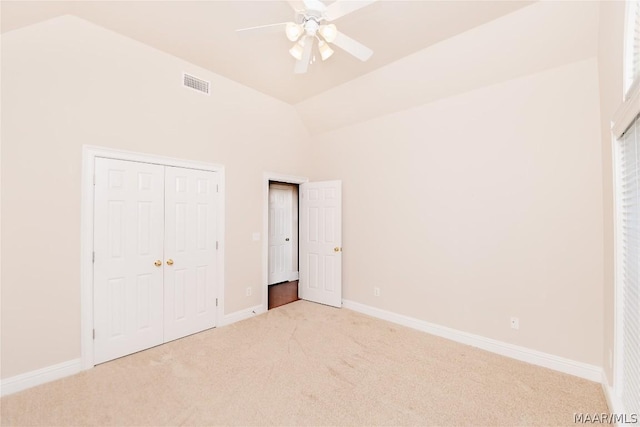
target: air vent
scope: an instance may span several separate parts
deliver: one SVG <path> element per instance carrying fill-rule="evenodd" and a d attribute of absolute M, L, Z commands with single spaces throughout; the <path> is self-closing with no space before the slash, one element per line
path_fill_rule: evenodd
<path fill-rule="evenodd" d="M 210 82 L 203 80 L 188 74 L 184 72 L 183 77 L 183 85 L 194 90 L 204 93 L 208 95 L 210 94 Z"/>

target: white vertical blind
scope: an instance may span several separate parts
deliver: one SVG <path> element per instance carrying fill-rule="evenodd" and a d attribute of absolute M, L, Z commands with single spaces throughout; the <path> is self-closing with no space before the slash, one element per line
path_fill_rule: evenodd
<path fill-rule="evenodd" d="M 616 324 L 616 342 L 617 360 L 615 389 L 627 413 L 640 413 L 640 0 L 629 0 L 627 4 L 627 16 L 625 36 L 625 81 L 626 95 L 623 103 L 613 117 L 612 132 L 617 139 L 616 144 L 616 194 L 618 218 L 617 235 L 617 258 L 616 291 L 618 318 Z"/>
<path fill-rule="evenodd" d="M 620 226 L 618 237 L 620 242 L 620 269 L 619 286 L 622 315 L 621 336 L 621 359 L 619 393 L 627 413 L 640 413 L 640 116 L 637 116 L 631 125 L 618 141 L 618 155 L 619 162 L 618 203 Z"/>

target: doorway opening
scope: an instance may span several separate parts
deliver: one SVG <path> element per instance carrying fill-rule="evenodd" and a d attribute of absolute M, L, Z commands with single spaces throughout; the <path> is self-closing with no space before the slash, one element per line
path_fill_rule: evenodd
<path fill-rule="evenodd" d="M 269 277 L 269 231 L 270 223 L 269 216 L 270 184 L 293 184 L 297 186 L 299 195 L 298 199 L 298 265 L 297 286 L 299 298 L 313 302 L 338 307 L 342 306 L 342 186 L 341 180 L 310 182 L 305 178 L 264 172 L 263 178 L 263 265 L 262 312 L 268 311 Z M 295 281 L 291 279 L 280 279 L 288 281 Z"/>
<path fill-rule="evenodd" d="M 269 308 L 269 291 L 272 287 L 276 291 L 283 291 L 287 290 L 289 294 L 295 293 L 297 298 L 300 295 L 299 290 L 299 283 L 274 288 L 275 285 L 269 285 L 269 273 L 270 267 L 269 260 L 269 256 L 270 200 L 270 184 L 291 185 L 300 191 L 299 186 L 308 182 L 309 178 L 272 172 L 264 172 L 263 177 L 263 207 L 262 252 L 263 258 L 262 263 L 263 267 L 262 272 L 262 312 L 267 312 Z M 285 282 L 298 282 L 298 276 L 293 279 L 286 279 Z M 299 258 L 297 262 L 291 264 L 298 266 L 297 270 L 299 275 Z M 299 252 L 299 236 L 296 232 L 298 239 L 298 247 L 295 252 Z M 296 203 L 300 201 L 297 194 L 295 198 Z M 299 231 L 296 225 L 294 231 Z"/>
<path fill-rule="evenodd" d="M 267 304 L 269 310 L 298 300 L 299 257 L 298 184 L 270 180 L 268 187 L 268 232 L 267 236 L 268 254 L 268 281 Z"/>

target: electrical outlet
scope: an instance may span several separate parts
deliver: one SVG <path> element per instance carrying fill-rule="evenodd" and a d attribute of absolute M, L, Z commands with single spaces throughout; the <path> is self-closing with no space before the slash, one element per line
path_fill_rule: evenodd
<path fill-rule="evenodd" d="M 519 319 L 516 317 L 511 317 L 510 322 L 512 330 L 513 329 L 519 330 Z"/>
<path fill-rule="evenodd" d="M 246 290 L 246 296 L 248 297 L 252 295 L 252 287 L 247 287 Z"/>
<path fill-rule="evenodd" d="M 379 297 L 380 295 L 380 288 L 378 287 L 374 287 L 373 293 L 374 291 L 374 296 Z"/>

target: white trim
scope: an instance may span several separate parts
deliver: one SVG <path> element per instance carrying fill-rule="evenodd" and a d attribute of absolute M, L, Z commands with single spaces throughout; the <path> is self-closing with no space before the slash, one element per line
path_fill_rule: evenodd
<path fill-rule="evenodd" d="M 614 334 L 613 351 L 613 379 L 612 384 L 613 390 L 619 390 L 622 383 L 622 342 L 621 338 L 622 332 L 621 328 L 623 319 L 622 300 L 623 296 L 620 288 L 623 275 L 622 268 L 623 265 L 620 259 L 622 252 L 622 240 L 620 237 L 622 234 L 622 213 L 619 208 L 620 198 L 620 194 L 621 170 L 619 166 L 620 162 L 620 152 L 618 140 L 612 132 L 611 136 L 613 168 L 613 199 L 614 204 L 613 208 L 614 234 L 613 250 L 614 260 L 614 277 L 613 290 L 614 294 L 613 303 Z"/>
<path fill-rule="evenodd" d="M 640 2 L 636 1 L 626 1 L 624 26 L 623 47 L 623 93 L 624 99 L 628 99 L 630 94 L 638 89 L 640 82 L 640 76 L 633 76 L 633 50 L 635 42 L 635 20 L 637 11 L 636 8 L 640 7 Z"/>
<path fill-rule="evenodd" d="M 308 178 L 271 172 L 263 172 L 263 229 L 262 236 L 263 258 L 262 262 L 263 266 L 262 283 L 262 290 L 261 294 L 262 302 L 262 308 L 265 313 L 268 309 L 268 257 L 269 209 L 269 181 L 275 181 L 299 185 L 308 182 Z"/>
<path fill-rule="evenodd" d="M 343 307 L 381 319 L 405 326 L 454 341 L 522 361 L 590 380 L 600 382 L 602 378 L 602 369 L 597 366 L 575 361 L 558 356 L 480 336 L 431 323 L 348 300 L 343 300 Z"/>
<path fill-rule="evenodd" d="M 618 139 L 628 128 L 639 113 L 640 115 L 640 85 L 636 85 L 635 90 L 629 97 L 618 109 L 613 116 L 611 129 L 616 139 Z"/>
<path fill-rule="evenodd" d="M 225 326 L 250 318 L 256 316 L 265 312 L 265 310 L 261 304 L 249 308 L 240 310 L 230 314 L 225 315 L 222 322 L 219 326 Z"/>
<path fill-rule="evenodd" d="M 610 413 L 617 414 L 625 414 L 626 412 L 622 403 L 618 397 L 615 393 L 613 388 L 609 384 L 608 379 L 604 371 L 602 372 L 601 383 L 602 388 L 607 404 Z"/>
<path fill-rule="evenodd" d="M 75 374 L 81 371 L 81 359 L 74 359 L 69 361 L 64 362 L 11 377 L 0 381 L 0 396 L 5 396 L 14 393 L 39 385 Z"/>
<path fill-rule="evenodd" d="M 80 268 L 81 280 L 81 359 L 82 370 L 94 367 L 93 340 L 93 267 L 92 256 L 93 250 L 94 186 L 93 182 L 94 176 L 95 158 L 99 157 L 148 163 L 169 166 L 217 172 L 219 182 L 218 213 L 217 233 L 219 245 L 217 253 L 218 288 L 217 292 L 218 304 L 216 316 L 216 326 L 220 325 L 224 316 L 224 292 L 225 216 L 225 169 L 222 165 L 127 151 L 94 146 L 84 145 L 82 155 L 81 204 L 81 264 Z"/>

